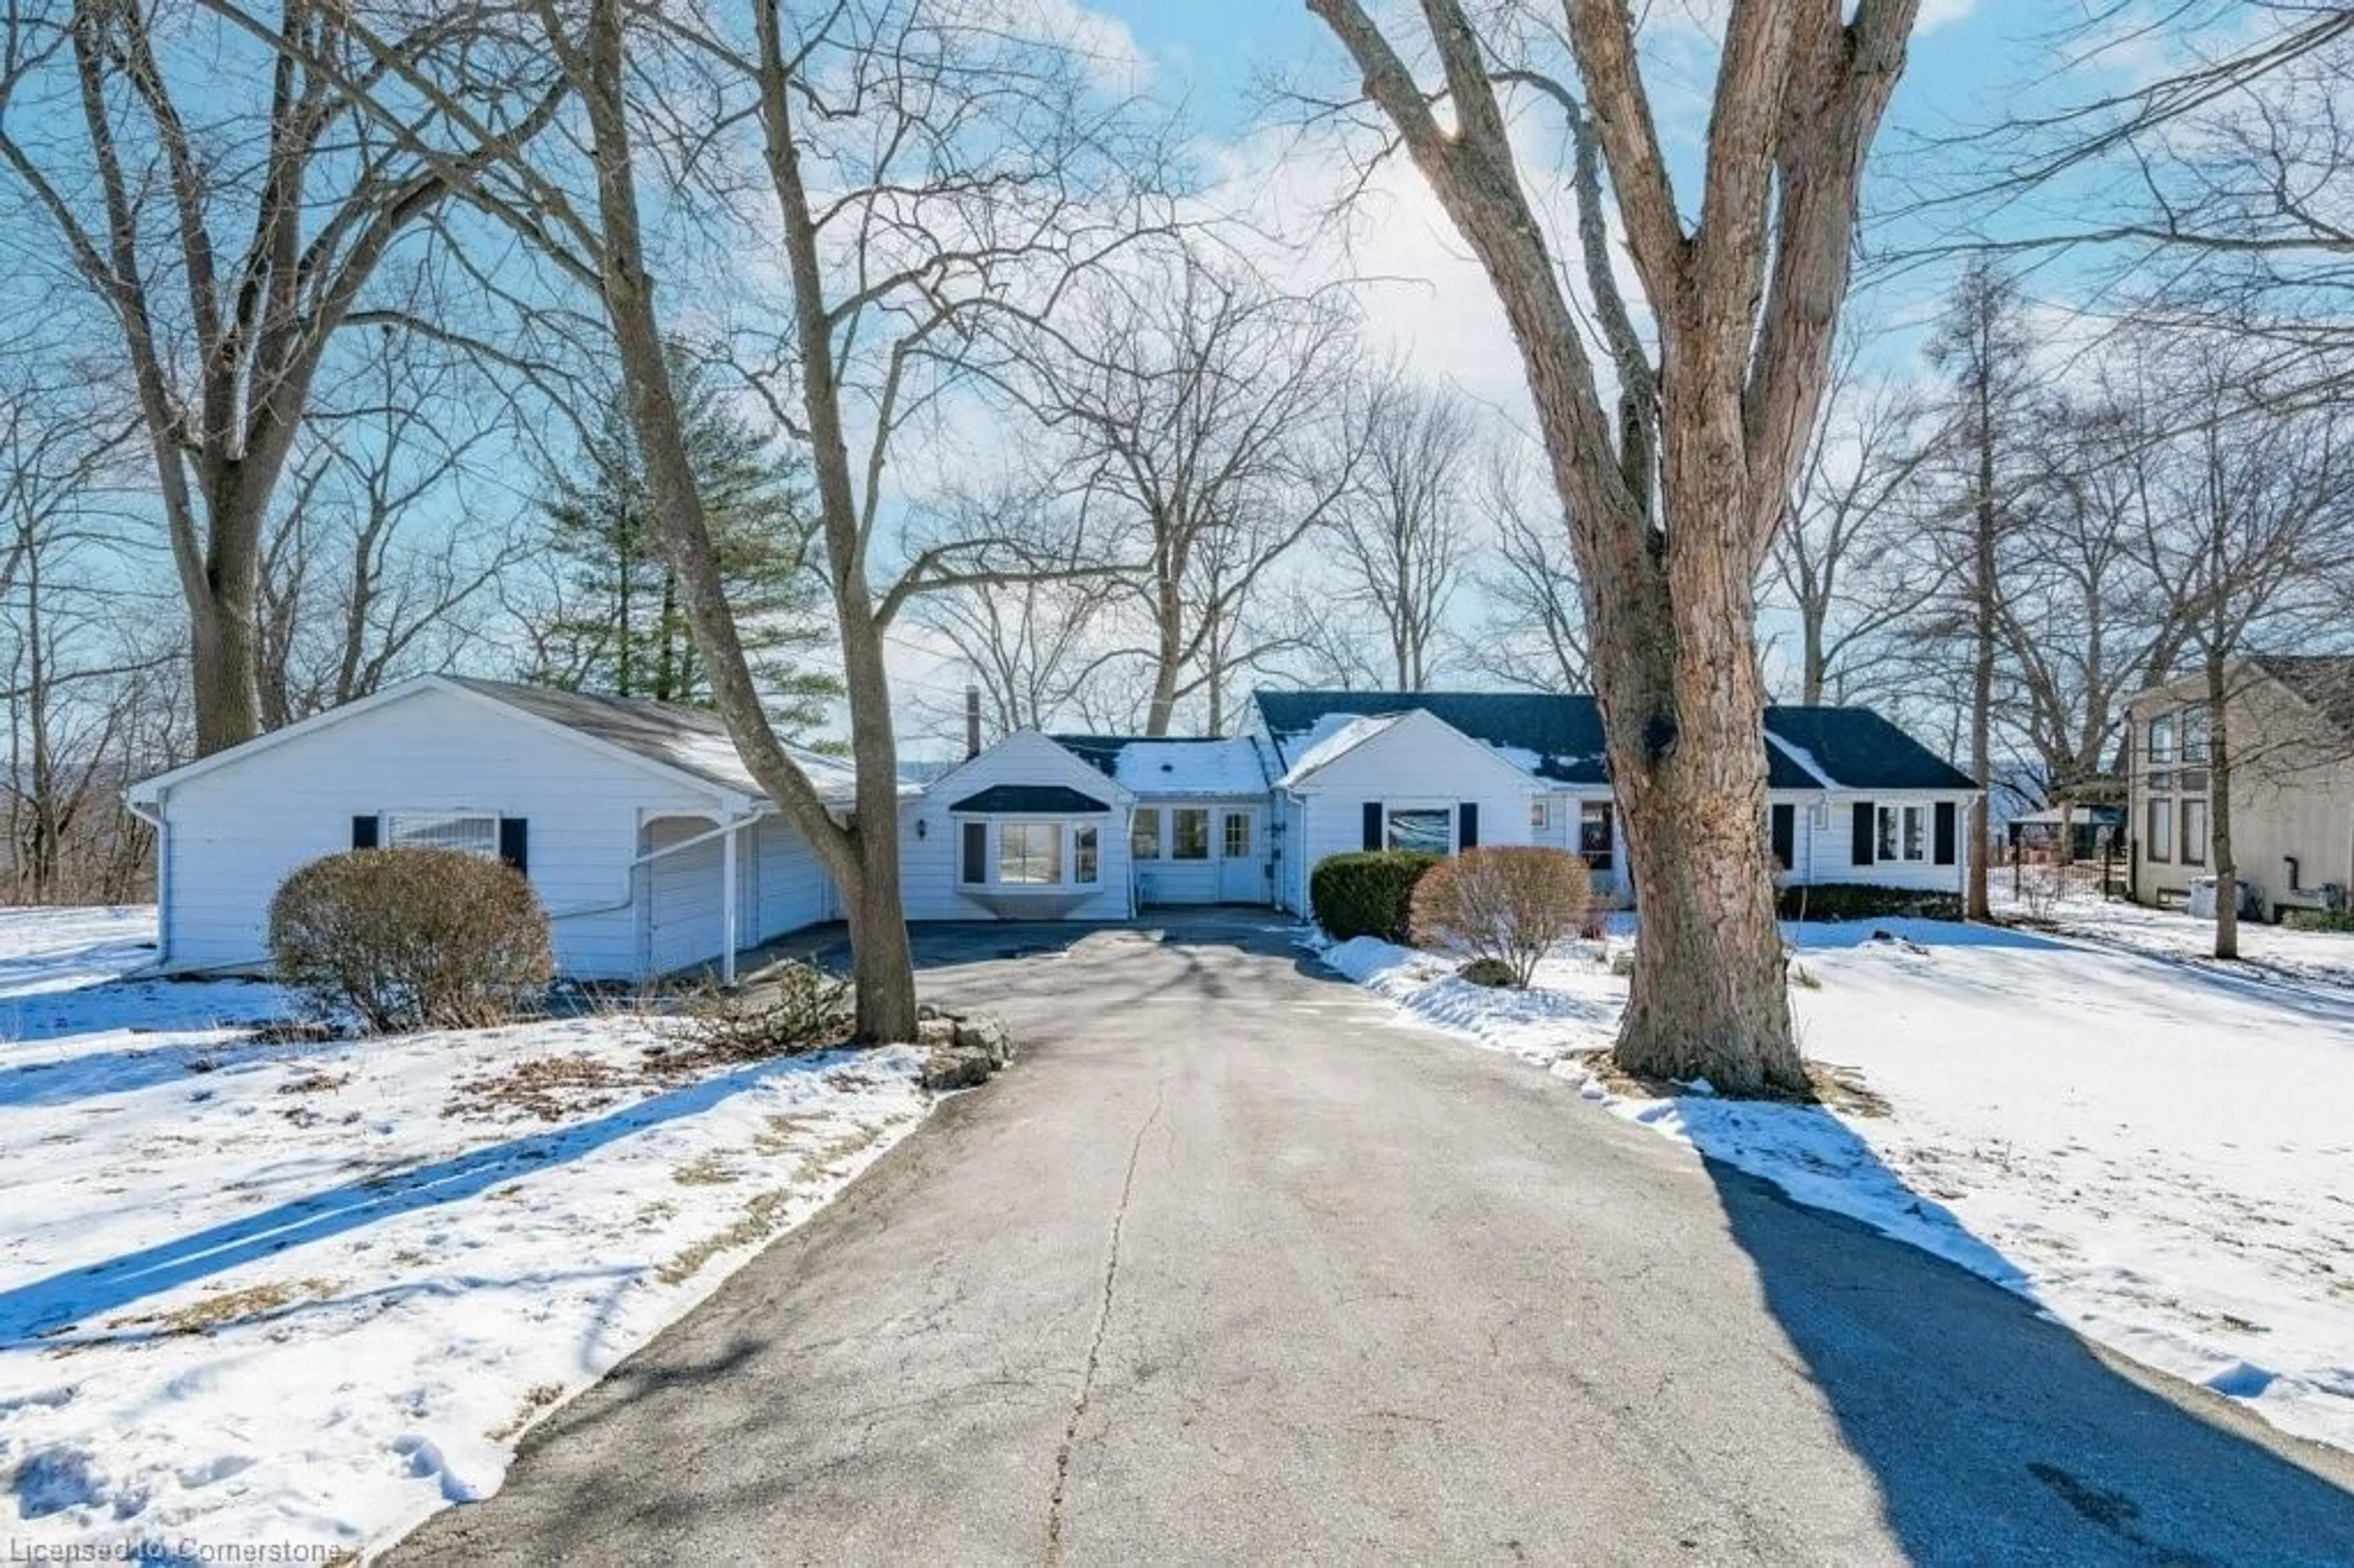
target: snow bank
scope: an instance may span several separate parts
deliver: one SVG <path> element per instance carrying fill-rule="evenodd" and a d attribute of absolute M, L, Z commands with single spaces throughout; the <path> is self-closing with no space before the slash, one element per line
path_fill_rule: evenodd
<path fill-rule="evenodd" d="M 247 1026 L 287 1009 L 267 985 L 108 982 L 153 937 L 147 913 L 57 911 L 0 916 L 0 1475 L 11 1478 L 18 1543 L 101 1552 L 129 1540 L 366 1548 L 440 1508 L 495 1491 L 522 1430 L 684 1312 L 768 1240 L 801 1223 L 916 1125 L 928 1107 L 911 1050 L 842 1054 L 666 1079 L 643 1069 L 665 1026 L 631 1014 L 369 1042 L 259 1044 Z"/>
<path fill-rule="evenodd" d="M 1608 1045 L 1626 992 L 1590 944 L 1547 961 L 1530 993 L 1486 991 L 1457 980 L 1444 959 L 1361 938 L 1326 950 L 1333 968 L 1400 1004 L 1402 1020 L 1437 1027 L 1558 1072 L 1601 1107 L 1777 1183 L 1797 1200 L 1850 1215 L 2031 1298 L 2075 1331 L 2236 1400 L 2285 1431 L 2354 1450 L 2354 988 L 2317 983 L 2354 952 L 2296 948 L 2296 974 L 2190 963 L 2161 950 L 2126 951 L 2004 929 L 1916 920 L 1787 927 L 1811 986 L 1793 989 L 1794 1012 L 1808 1056 L 1858 1073 L 1890 1106 L 1885 1116 L 1722 1100 L 1701 1091 L 1660 1100 L 1610 1092 L 1572 1054 Z"/>

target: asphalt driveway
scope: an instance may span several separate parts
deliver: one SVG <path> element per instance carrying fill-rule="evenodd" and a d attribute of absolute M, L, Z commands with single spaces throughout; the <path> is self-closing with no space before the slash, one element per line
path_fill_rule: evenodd
<path fill-rule="evenodd" d="M 1391 1022 L 1388 1007 L 1305 961 L 1267 918 L 1209 915 L 1152 932 L 942 931 L 921 938 L 931 994 L 1000 1010 L 1028 1046 L 1022 1065 L 985 1090 L 953 1101 L 825 1213 L 744 1267 L 705 1305 L 532 1433 L 498 1497 L 439 1515 L 391 1555 L 393 1563 L 1048 1563 L 1390 1561 L 1599 1563 L 2322 1563 L 2354 1560 L 2354 1465 L 2277 1437 L 2211 1397 L 2114 1363 L 1993 1287 L 1598 1113 L 1546 1074 Z"/>

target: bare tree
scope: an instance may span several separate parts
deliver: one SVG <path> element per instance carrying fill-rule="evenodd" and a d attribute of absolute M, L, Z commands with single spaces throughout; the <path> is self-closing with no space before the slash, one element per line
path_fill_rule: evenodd
<path fill-rule="evenodd" d="M 260 726 L 259 578 L 267 521 L 332 341 L 362 304 L 372 277 L 493 151 L 527 142 L 554 117 L 557 94 L 529 81 L 497 81 L 486 71 L 485 10 L 470 5 L 422 12 L 392 38 L 376 38 L 349 7 L 289 0 L 255 30 L 272 52 L 255 56 L 235 28 L 160 26 L 153 0 L 56 0 L 9 7 L 0 42 L 0 165 L 113 332 L 153 460 L 157 499 L 187 609 L 196 745 L 207 753 L 251 737 Z M 351 83 L 386 83 L 392 61 L 409 70 L 453 54 L 468 58 L 478 91 L 462 116 L 407 99 L 380 117 L 358 111 Z M 217 108 L 224 87 L 247 76 L 269 84 L 261 99 Z M 27 126 L 61 129 L 27 141 Z"/>
<path fill-rule="evenodd" d="M 1985 787 L 1992 788 L 1996 686 L 2006 589 L 2005 553 L 2019 531 L 2031 487 L 2024 472 L 2024 450 L 2038 407 L 2023 307 L 2016 284 L 1980 257 L 1968 264 L 1930 344 L 1929 363 L 1948 380 L 1931 466 L 1941 494 L 1923 536 L 1941 590 L 1928 604 L 1927 630 L 1936 645 L 1966 649 L 1970 678 L 1967 714 L 1969 770 Z M 1982 794 L 1971 810 L 1968 827 L 1967 913 L 1974 920 L 1989 918 L 1988 867 L 1991 846 L 1988 797 Z"/>
<path fill-rule="evenodd" d="M 1762 684 L 1753 651 L 1755 577 L 1786 505 L 1817 410 L 1848 277 L 1861 164 L 1902 66 L 1915 0 L 1732 0 L 1723 27 L 1698 204 L 1688 220 L 1659 141 L 1627 0 L 1566 0 L 1564 71 L 1546 29 L 1516 29 L 1521 58 L 1500 63 L 1463 0 L 1421 0 L 1424 26 L 1405 48 L 1355 0 L 1309 0 L 1362 73 L 1365 90 L 1485 267 L 1512 328 L 1563 504 L 1582 591 L 1614 787 L 1628 829 L 1630 871 L 1644 925 L 1617 1054 L 1628 1069 L 1677 1077 L 1702 1075 L 1736 1095 L 1803 1086 L 1762 834 L 1765 798 Z M 1617 385 L 1613 412 L 1527 185 L 1567 184 L 1576 213 L 1581 269 Z M 1504 95 L 1518 87 L 1547 96 L 1569 117 L 1575 156 L 1565 176 L 1526 159 L 1511 135 Z M 1659 360 L 1638 330 L 1613 270 L 1604 170 L 1616 215 L 1650 313 Z M 1435 56 L 1444 86 L 1425 87 L 1408 59 Z"/>
<path fill-rule="evenodd" d="M 2157 421 L 2179 429 L 2155 463 L 2156 499 L 2136 546 L 2181 630 L 2183 654 L 2205 677 L 2210 865 L 2218 882 L 2215 957 L 2237 958 L 2238 871 L 2232 845 L 2232 790 L 2238 773 L 2262 765 L 2253 745 L 2244 756 L 2230 724 L 2243 657 L 2267 643 L 2294 643 L 2318 633 L 2342 635 L 2346 561 L 2354 552 L 2354 506 L 2347 499 L 2354 476 L 2354 435 L 2337 408 L 2279 410 L 2247 368 L 2253 355 L 2243 345 L 2204 344 L 2181 400 Z"/>
<path fill-rule="evenodd" d="M 1388 658 L 1384 667 L 1392 690 L 1424 691 L 1446 652 L 1447 618 L 1475 546 L 1466 490 L 1477 429 L 1470 405 L 1458 394 L 1413 383 L 1402 365 L 1373 371 L 1359 401 L 1356 479 L 1331 507 L 1329 530 L 1340 571 L 1328 576 L 1370 621 Z"/>
<path fill-rule="evenodd" d="M 1280 295 L 1235 268 L 1217 266 L 1189 247 L 1096 281 L 1066 321 L 1030 339 L 1023 395 L 1061 442 L 1053 461 L 1064 489 L 1079 498 L 1108 556 L 1131 566 L 1118 580 L 1144 630 L 1140 650 L 1151 670 L 1145 733 L 1169 734 L 1181 704 L 1199 702 L 1210 734 L 1224 728 L 1232 683 L 1239 673 L 1298 643 L 1297 628 L 1269 630 L 1255 613 L 1255 601 L 1291 547 L 1329 517 L 1352 482 L 1352 454 L 1341 416 L 1355 344 L 1352 322 L 1332 301 Z"/>
<path fill-rule="evenodd" d="M 482 630 L 472 612 L 525 550 L 521 531 L 502 523 L 498 513 L 513 504 L 471 479 L 504 431 L 495 416 L 499 400 L 480 397 L 463 366 L 419 363 L 411 344 L 388 333 L 336 392 L 318 399 L 284 503 L 265 532 L 257 610 L 261 721 L 270 729 L 371 694 L 399 676 L 449 666 L 471 646 Z"/>
<path fill-rule="evenodd" d="M 1923 437 L 1920 400 L 1905 387 L 1863 378 L 1851 347 L 1837 360 L 1823 414 L 1808 446 L 1787 520 L 1776 535 L 1769 558 L 1775 581 L 1797 614 L 1799 630 L 1799 701 L 1809 705 L 1861 700 L 1891 652 L 1892 633 L 1938 592 L 1939 574 L 1921 572 L 1903 548 L 1920 498 L 1914 481 L 1932 447 Z"/>
<path fill-rule="evenodd" d="M 1484 464 L 1478 488 L 1480 510 L 1487 515 L 1493 543 L 1487 563 L 1474 574 L 1488 609 L 1473 662 L 1489 675 L 1511 684 L 1557 692 L 1589 691 L 1591 667 L 1577 581 L 1561 545 L 1565 529 L 1557 493 L 1546 478 L 1531 472 L 1530 455 L 1516 442 L 1494 447 Z"/>

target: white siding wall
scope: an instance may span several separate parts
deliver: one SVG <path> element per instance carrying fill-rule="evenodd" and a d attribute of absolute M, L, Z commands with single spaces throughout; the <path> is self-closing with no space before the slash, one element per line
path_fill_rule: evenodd
<path fill-rule="evenodd" d="M 1819 793 L 1774 794 L 1773 800 L 1788 800 L 1797 806 L 1797 862 L 1789 877 L 1793 884 L 1862 883 L 1896 888 L 1958 893 L 1967 886 L 1967 827 L 1969 805 L 1967 797 L 1892 792 L 1882 796 L 1837 791 L 1829 796 L 1829 811 L 1818 812 L 1815 805 L 1824 798 Z M 1878 862 L 1858 864 L 1852 857 L 1852 810 L 1858 802 L 1920 805 L 1930 810 L 1929 842 L 1931 859 L 1921 862 Z M 1956 813 L 1956 863 L 1948 865 L 1935 864 L 1935 805 L 1940 799 L 1954 803 Z"/>
<path fill-rule="evenodd" d="M 1457 738 L 1434 721 L 1409 718 L 1351 749 L 1301 781 L 1302 819 L 1298 831 L 1287 835 L 1287 853 L 1298 852 L 1306 874 L 1329 855 L 1363 850 L 1363 804 L 1373 800 L 1399 805 L 1478 803 L 1482 844 L 1523 844 L 1531 842 L 1529 776 L 1477 744 Z"/>
<path fill-rule="evenodd" d="M 551 914 L 559 969 L 580 977 L 626 977 L 635 973 L 638 937 L 629 867 L 637 852 L 641 810 L 710 811 L 712 798 L 472 699 L 428 687 L 347 720 L 289 740 L 181 783 L 168 793 L 167 963 L 179 969 L 260 965 L 266 960 L 266 906 L 283 877 L 313 858 L 350 848 L 352 817 L 401 810 L 475 810 L 529 819 L 529 877 Z"/>
<path fill-rule="evenodd" d="M 908 920 L 988 920 L 998 916 L 961 891 L 959 877 L 960 819 L 950 815 L 949 805 L 995 785 L 1063 785 L 1106 802 L 1112 809 L 1100 820 L 1101 890 L 1064 917 L 1076 919 L 1119 919 L 1128 916 L 1130 865 L 1127 835 L 1127 799 L 1115 781 L 1042 736 L 1019 734 L 1007 737 L 935 782 L 918 799 L 902 802 L 899 830 L 904 907 Z"/>

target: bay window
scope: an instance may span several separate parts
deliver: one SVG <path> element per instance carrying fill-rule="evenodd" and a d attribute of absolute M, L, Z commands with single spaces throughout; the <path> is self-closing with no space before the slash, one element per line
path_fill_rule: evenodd
<path fill-rule="evenodd" d="M 998 824 L 997 881 L 1002 885 L 1053 885 L 1062 881 L 1064 825 L 1058 822 L 1011 821 Z"/>

